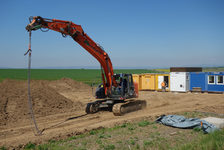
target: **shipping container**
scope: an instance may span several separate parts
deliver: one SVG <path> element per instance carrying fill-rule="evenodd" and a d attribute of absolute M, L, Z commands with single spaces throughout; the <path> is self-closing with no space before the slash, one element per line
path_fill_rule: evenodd
<path fill-rule="evenodd" d="M 179 92 L 185 92 L 189 91 L 189 72 L 170 72 L 170 91 Z"/>
<path fill-rule="evenodd" d="M 169 91 L 170 89 L 170 75 L 168 74 L 156 74 L 156 83 L 155 81 L 156 85 L 156 90 L 158 91 L 162 91 L 162 82 L 165 82 L 166 86 L 166 91 Z"/>
<path fill-rule="evenodd" d="M 209 72 L 193 73 L 194 72 L 190 73 L 190 89 L 191 91 L 195 91 L 195 89 L 199 89 L 199 91 L 206 92 L 224 92 L 224 72 Z"/>
<path fill-rule="evenodd" d="M 155 84 L 156 80 L 155 77 L 157 76 L 154 74 L 141 74 L 139 77 L 139 82 L 140 84 L 139 89 L 142 90 L 155 90 L 156 88 L 156 82 Z"/>

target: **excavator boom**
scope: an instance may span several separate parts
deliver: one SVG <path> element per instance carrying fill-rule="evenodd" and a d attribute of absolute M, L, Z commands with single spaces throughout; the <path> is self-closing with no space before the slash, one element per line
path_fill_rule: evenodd
<path fill-rule="evenodd" d="M 44 28 L 56 31 L 61 33 L 63 37 L 67 36 L 68 35 L 70 36 L 86 50 L 93 56 L 97 59 L 101 66 L 103 68 L 102 73 L 103 84 L 105 92 L 105 96 L 110 95 L 112 85 L 116 85 L 117 84 L 115 80 L 113 77 L 114 73 L 112 64 L 110 59 L 107 53 L 97 44 L 85 33 L 80 25 L 75 24 L 70 21 L 66 21 L 54 19 L 49 19 L 43 18 L 39 16 L 35 16 L 37 17 L 33 17 L 29 20 L 32 22 L 26 26 L 26 30 L 29 31 L 34 31 L 39 29 Z M 106 81 L 105 79 L 106 76 Z"/>

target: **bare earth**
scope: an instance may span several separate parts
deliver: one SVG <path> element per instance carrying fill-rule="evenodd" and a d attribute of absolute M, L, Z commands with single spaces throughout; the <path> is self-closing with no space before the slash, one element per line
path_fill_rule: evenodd
<path fill-rule="evenodd" d="M 100 112 L 93 114 L 85 115 L 85 104 L 95 100 L 93 94 L 92 88 L 85 84 L 69 79 L 63 79 L 55 81 L 31 81 L 31 91 L 33 103 L 33 107 L 36 119 L 39 129 L 43 131 L 41 136 L 36 136 L 34 133 L 34 126 L 31 121 L 30 118 L 28 106 L 27 85 L 27 81 L 5 80 L 0 84 L 0 147 L 4 146 L 12 148 L 20 148 L 29 142 L 35 143 L 37 144 L 46 142 L 51 139 L 60 139 L 94 129 L 104 127 L 110 127 L 125 122 L 147 117 L 154 118 L 157 116 L 164 114 L 172 114 L 182 112 L 200 111 L 224 114 L 224 94 L 192 93 L 181 93 L 141 91 L 138 99 L 147 101 L 147 105 L 146 109 L 130 113 L 123 116 L 114 116 L 112 112 Z"/>

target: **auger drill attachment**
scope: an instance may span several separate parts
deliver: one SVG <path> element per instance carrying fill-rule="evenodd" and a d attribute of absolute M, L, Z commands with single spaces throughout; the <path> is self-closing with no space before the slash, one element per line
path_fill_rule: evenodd
<path fill-rule="evenodd" d="M 30 24 L 27 25 L 26 28 L 27 31 L 34 31 L 39 29 L 42 28 L 42 25 L 47 25 L 44 23 L 44 19 L 42 17 L 38 16 L 36 17 L 30 17 L 29 20 L 30 20 Z"/>

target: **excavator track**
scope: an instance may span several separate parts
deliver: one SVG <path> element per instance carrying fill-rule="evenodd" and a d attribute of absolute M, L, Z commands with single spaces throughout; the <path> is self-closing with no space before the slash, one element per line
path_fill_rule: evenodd
<path fill-rule="evenodd" d="M 121 116 L 127 113 L 143 109 L 146 107 L 146 101 L 142 100 L 131 100 L 133 101 L 128 101 L 124 103 L 118 103 L 114 104 L 112 110 L 114 115 L 117 116 Z"/>

